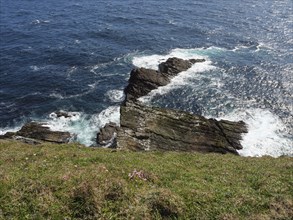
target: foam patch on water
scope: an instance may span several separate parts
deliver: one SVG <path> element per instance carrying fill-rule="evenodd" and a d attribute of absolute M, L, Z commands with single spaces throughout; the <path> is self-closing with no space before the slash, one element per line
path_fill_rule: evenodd
<path fill-rule="evenodd" d="M 104 110 L 100 113 L 96 115 L 93 115 L 92 120 L 94 122 L 98 124 L 100 128 L 105 126 L 108 123 L 112 122 L 118 125 L 120 125 L 120 106 L 111 106 Z"/>
<path fill-rule="evenodd" d="M 79 112 L 65 112 L 71 117 L 67 117 L 61 116 L 62 117 L 57 117 L 56 113 L 51 113 L 48 120 L 46 122 L 50 129 L 54 131 L 62 131 L 71 133 L 76 135 L 72 141 L 78 142 L 87 146 L 95 145 L 97 132 L 99 132 L 100 128 L 104 127 L 106 123 L 112 122 L 119 125 L 120 121 L 120 106 L 111 106 L 99 113 L 94 115 L 89 115 Z"/>
<path fill-rule="evenodd" d="M 267 110 L 259 109 L 249 109 L 245 110 L 237 110 L 221 118 L 227 120 L 236 121 L 243 120 L 248 126 L 248 134 L 243 135 L 243 139 L 241 143 L 244 149 L 238 151 L 241 156 L 249 156 L 258 157 L 268 155 L 268 156 L 277 157 L 284 155 L 293 156 L 293 142 L 292 138 L 286 137 L 286 125 L 282 122 L 280 118 Z"/>
<path fill-rule="evenodd" d="M 123 90 L 109 90 L 106 94 L 106 95 L 111 101 L 112 102 L 122 102 L 124 99 L 124 94 Z"/>

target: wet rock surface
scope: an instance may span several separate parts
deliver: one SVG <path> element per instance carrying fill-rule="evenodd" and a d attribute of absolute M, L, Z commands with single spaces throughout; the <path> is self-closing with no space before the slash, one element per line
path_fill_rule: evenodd
<path fill-rule="evenodd" d="M 118 131 L 119 127 L 117 124 L 110 122 L 111 123 L 107 123 L 104 127 L 100 129 L 100 131 L 97 135 L 97 142 L 98 146 L 114 148 L 116 147 L 116 138 Z"/>
<path fill-rule="evenodd" d="M 126 101 L 132 100 L 136 100 L 138 98 L 146 95 L 151 91 L 158 88 L 159 86 L 163 86 L 167 85 L 170 81 L 170 79 L 166 76 L 157 71 L 150 69 L 140 68 L 138 68 L 131 71 L 129 82 L 128 86 L 126 87 L 124 91 L 126 96 Z"/>
<path fill-rule="evenodd" d="M 206 61 L 203 59 L 196 59 L 184 60 L 179 58 L 173 57 L 174 58 L 170 58 L 165 62 L 163 62 L 159 64 L 159 71 L 163 74 L 168 76 L 169 77 L 173 77 L 177 75 L 179 73 L 188 70 L 193 64 Z"/>

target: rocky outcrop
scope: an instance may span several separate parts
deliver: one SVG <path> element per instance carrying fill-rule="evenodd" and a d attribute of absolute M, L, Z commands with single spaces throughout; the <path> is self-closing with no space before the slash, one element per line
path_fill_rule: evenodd
<path fill-rule="evenodd" d="M 151 91 L 158 88 L 160 86 L 164 86 L 169 83 L 171 78 L 175 76 L 179 73 L 188 69 L 196 62 L 204 62 L 204 59 L 195 59 L 185 60 L 178 58 L 172 57 L 174 58 L 170 58 L 165 62 L 164 62 L 159 65 L 159 71 L 143 68 L 137 68 L 132 70 L 131 72 L 128 86 L 124 90 L 126 97 L 125 101 L 135 100 L 141 97 L 147 95 Z"/>
<path fill-rule="evenodd" d="M 165 75 L 166 75 L 169 77 L 173 77 L 177 75 L 179 73 L 188 70 L 193 64 L 206 61 L 204 60 L 206 59 L 196 59 L 184 60 L 179 58 L 173 57 L 174 58 L 170 58 L 165 62 L 163 62 L 159 64 L 159 71 Z"/>
<path fill-rule="evenodd" d="M 119 128 L 117 124 L 110 122 L 111 123 L 107 123 L 104 127 L 100 129 L 99 133 L 97 135 L 97 142 L 98 146 L 105 147 L 115 148 L 116 146 L 116 138 L 118 131 Z"/>
<path fill-rule="evenodd" d="M 58 143 L 59 144 L 64 143 L 68 143 L 69 141 L 72 137 L 69 132 L 51 131 L 48 126 L 47 127 L 45 123 L 32 122 L 28 122 L 30 123 L 25 124 L 20 130 L 14 133 L 15 132 L 9 132 L 2 136 L 1 138 L 8 139 L 13 139 L 22 141 L 26 143 L 32 144 L 36 144 L 40 143 L 39 141 Z"/>
<path fill-rule="evenodd" d="M 119 149 L 142 150 L 162 150 L 185 151 L 210 152 L 227 153 L 239 154 L 235 151 L 242 148 L 240 142 L 242 133 L 248 132 L 244 122 L 232 122 L 223 120 L 219 121 L 212 119 L 208 119 L 202 116 L 189 114 L 190 113 L 175 110 L 150 107 L 145 106 L 137 102 L 126 102 L 124 106 L 121 106 L 121 126 L 118 132 L 117 141 L 117 145 Z"/>
<path fill-rule="evenodd" d="M 132 70 L 129 83 L 125 90 L 126 98 L 120 109 L 120 127 L 118 131 L 117 140 L 117 146 L 119 149 L 142 150 L 163 150 L 186 151 L 229 153 L 238 154 L 236 150 L 243 149 L 240 142 L 242 133 L 246 133 L 247 129 L 244 122 L 232 122 L 224 120 L 218 121 L 214 119 L 208 119 L 199 115 L 194 115 L 186 112 L 168 109 L 158 108 L 145 106 L 137 100 L 140 97 L 146 95 L 152 90 L 168 84 L 172 78 L 179 73 L 188 69 L 194 64 L 198 62 L 204 62 L 204 59 L 184 60 L 172 57 L 165 62 L 159 64 L 159 71 L 141 68 Z"/>

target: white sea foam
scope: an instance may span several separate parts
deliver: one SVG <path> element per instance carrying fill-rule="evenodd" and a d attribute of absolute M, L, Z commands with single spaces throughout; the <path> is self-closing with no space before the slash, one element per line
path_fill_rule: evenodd
<path fill-rule="evenodd" d="M 242 120 L 247 123 L 248 127 L 248 134 L 243 135 L 243 139 L 241 143 L 244 149 L 238 151 L 240 155 L 245 156 L 251 156 L 258 157 L 262 156 L 267 155 L 274 157 L 278 157 L 284 155 L 293 156 L 293 144 L 292 139 L 285 136 L 286 125 L 282 122 L 280 118 L 267 110 L 259 109 L 249 109 L 245 110 L 237 110 L 225 116 L 220 118 L 235 121 Z"/>
<path fill-rule="evenodd" d="M 41 69 L 37 66 L 30 66 L 31 69 L 36 72 L 37 71 L 39 71 Z"/>
<path fill-rule="evenodd" d="M 263 43 L 259 43 L 259 45 L 257 45 L 256 53 L 257 52 L 261 50 L 274 50 L 274 48 L 270 45 Z"/>
<path fill-rule="evenodd" d="M 200 52 L 201 48 L 198 49 L 177 49 L 171 50 L 169 54 L 165 55 L 158 55 L 140 56 L 134 57 L 132 61 L 133 64 L 138 67 L 141 67 L 153 69 L 158 69 L 158 65 L 162 62 L 165 62 L 168 58 L 173 57 L 177 57 L 183 59 L 200 59 L 204 58 L 206 59 L 209 57 L 201 55 Z"/>
<path fill-rule="evenodd" d="M 111 106 L 109 107 L 101 112 L 101 113 L 92 116 L 92 121 L 98 124 L 100 126 L 98 126 L 99 128 L 104 127 L 107 123 L 112 122 L 118 125 L 120 125 L 120 106 Z"/>
<path fill-rule="evenodd" d="M 65 112 L 71 117 L 67 117 L 61 116 L 62 117 L 57 117 L 56 113 L 51 113 L 46 123 L 49 128 L 54 131 L 63 131 L 71 133 L 76 135 L 73 141 L 76 141 L 85 145 L 88 146 L 94 145 L 97 132 L 107 123 L 111 122 L 115 123 L 119 125 L 120 121 L 120 106 L 111 106 L 97 114 L 90 116 L 86 114 L 78 112 Z"/>
<path fill-rule="evenodd" d="M 49 95 L 49 96 L 55 98 L 62 99 L 66 98 L 64 96 L 59 93 L 54 92 Z"/>
<path fill-rule="evenodd" d="M 46 69 L 48 67 L 46 66 L 39 66 L 34 65 L 30 66 L 30 69 L 35 72 Z"/>
<path fill-rule="evenodd" d="M 37 19 L 31 22 L 33 24 L 49 23 L 50 23 L 50 20 L 41 20 Z"/>
<path fill-rule="evenodd" d="M 248 49 L 254 46 L 249 46 L 239 45 L 241 46 L 236 46 L 234 49 L 230 50 L 234 52 L 244 49 Z"/>
<path fill-rule="evenodd" d="M 112 102 L 119 102 L 123 101 L 124 97 L 124 93 L 123 90 L 109 90 L 106 94 L 106 95 L 111 101 Z"/>
<path fill-rule="evenodd" d="M 88 94 L 94 91 L 94 90 L 98 84 L 98 82 L 94 82 L 96 83 L 90 84 L 88 85 L 89 89 L 81 93 L 72 95 L 64 95 L 57 92 L 52 92 L 50 95 L 49 93 L 49 97 L 51 97 L 59 99 L 67 99 L 80 97 Z"/>

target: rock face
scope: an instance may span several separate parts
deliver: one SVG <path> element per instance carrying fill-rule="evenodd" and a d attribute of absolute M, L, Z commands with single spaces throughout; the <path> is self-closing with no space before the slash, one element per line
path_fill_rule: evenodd
<path fill-rule="evenodd" d="M 13 132 L 9 132 L 9 133 L 2 136 L 2 138 L 19 140 L 27 143 L 34 144 L 40 143 L 39 141 L 51 142 L 56 143 L 68 143 L 71 137 L 70 133 L 67 132 L 53 131 L 50 130 L 48 126 L 47 128 L 45 123 L 30 122 L 26 124 L 20 129 L 20 130 L 14 133 Z"/>
<path fill-rule="evenodd" d="M 100 129 L 100 131 L 97 135 L 97 142 L 98 146 L 114 148 L 116 147 L 116 138 L 118 131 L 119 127 L 115 123 L 109 122 L 111 123 L 107 123 L 104 127 Z"/>
<path fill-rule="evenodd" d="M 159 66 L 159 71 L 143 68 L 137 68 L 131 71 L 129 82 L 128 86 L 124 90 L 126 97 L 126 101 L 132 100 L 133 101 L 139 98 L 139 97 L 147 95 L 151 91 L 158 88 L 160 86 L 164 86 L 169 83 L 171 78 L 175 76 L 179 73 L 188 69 L 196 62 L 204 62 L 204 59 L 199 59 L 197 60 L 193 59 L 189 60 L 185 60 L 178 58 L 172 57 L 174 58 L 170 58 L 165 62 L 161 63 Z"/>
<path fill-rule="evenodd" d="M 179 58 L 173 57 L 174 58 L 170 58 L 165 62 L 163 62 L 159 64 L 159 71 L 164 74 L 170 77 L 172 77 L 176 76 L 180 72 L 188 70 L 194 63 L 203 62 L 206 60 L 202 59 L 196 59 L 184 60 Z"/>
<path fill-rule="evenodd" d="M 140 150 L 162 150 L 185 151 L 212 152 L 238 154 L 236 150 L 242 149 L 240 142 L 242 133 L 248 132 L 244 122 L 218 121 L 214 119 L 207 119 L 198 115 L 193 115 L 185 112 L 174 110 L 157 108 L 144 106 L 137 102 L 128 102 L 123 106 L 121 106 L 121 126 L 118 132 L 117 141 L 117 147 L 121 149 Z"/>
<path fill-rule="evenodd" d="M 146 95 L 152 90 L 156 89 L 160 86 L 164 86 L 168 84 L 171 80 L 166 76 L 157 71 L 150 69 L 140 68 L 136 68 L 138 69 L 133 69 L 131 72 L 128 86 L 126 87 L 124 91 L 126 96 L 126 101 L 131 100 L 135 100 L 140 97 Z"/>

